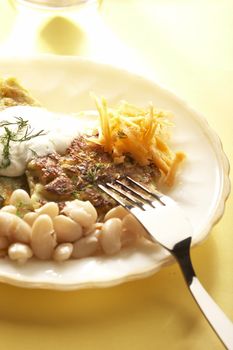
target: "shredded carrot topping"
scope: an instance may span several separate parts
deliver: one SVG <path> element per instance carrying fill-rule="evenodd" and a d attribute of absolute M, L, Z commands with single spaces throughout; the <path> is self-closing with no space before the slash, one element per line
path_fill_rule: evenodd
<path fill-rule="evenodd" d="M 172 151 L 167 142 L 169 137 L 168 131 L 168 127 L 172 125 L 169 119 L 171 115 L 167 112 L 159 110 L 151 105 L 145 110 L 137 107 L 124 101 L 120 102 L 116 108 L 111 108 L 107 106 L 107 102 L 104 98 L 100 99 L 95 97 L 96 104 L 100 119 L 100 124 L 99 135 L 95 138 L 91 138 L 91 141 L 99 144 L 103 146 L 105 151 L 111 154 L 115 163 L 120 163 L 124 162 L 125 155 L 128 154 L 141 165 L 147 165 L 153 163 L 158 167 L 162 174 L 166 184 L 170 186 L 173 184 L 177 170 L 185 157 L 184 153 L 180 152 L 176 153 Z"/>

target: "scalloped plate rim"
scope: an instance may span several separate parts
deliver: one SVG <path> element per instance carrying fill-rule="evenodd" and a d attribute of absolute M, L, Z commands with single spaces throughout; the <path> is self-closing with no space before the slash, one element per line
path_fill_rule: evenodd
<path fill-rule="evenodd" d="M 122 73 L 139 78 L 157 88 L 158 89 L 169 98 L 179 103 L 181 107 L 191 112 L 196 121 L 207 131 L 207 135 L 215 149 L 215 153 L 218 157 L 219 162 L 222 166 L 223 175 L 221 193 L 215 206 L 215 213 L 202 232 L 198 242 L 195 244 L 200 244 L 208 235 L 213 226 L 220 220 L 224 213 L 226 201 L 230 193 L 231 187 L 229 175 L 230 171 L 230 163 L 223 149 L 223 146 L 221 140 L 213 128 L 209 124 L 205 117 L 201 113 L 197 111 L 185 101 L 163 85 L 131 70 L 95 60 L 88 59 L 84 57 L 64 56 L 57 56 L 50 54 L 45 54 L 41 55 L 37 55 L 13 57 L 1 56 L 0 62 L 4 61 L 8 63 L 16 61 L 31 61 L 38 62 L 42 61 L 47 62 L 47 61 L 68 62 L 83 62 L 88 64 L 97 65 L 112 70 L 116 70 Z M 12 285 L 19 287 L 34 288 L 60 290 L 66 291 L 89 288 L 101 288 L 114 286 L 126 282 L 147 277 L 159 271 L 164 266 L 174 262 L 174 258 L 169 257 L 155 266 L 142 271 L 110 280 L 111 279 L 101 281 L 77 283 L 52 283 L 43 281 L 33 282 L 27 281 L 20 278 L 5 276 L 0 274 L 0 281 Z"/>

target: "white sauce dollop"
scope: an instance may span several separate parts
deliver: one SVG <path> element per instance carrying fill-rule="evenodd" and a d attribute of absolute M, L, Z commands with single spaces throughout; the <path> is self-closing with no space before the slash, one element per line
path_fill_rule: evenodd
<path fill-rule="evenodd" d="M 76 137 L 82 133 L 85 128 L 84 121 L 71 116 L 55 113 L 39 107 L 23 106 L 13 106 L 15 107 L 10 107 L 0 112 L 0 121 L 16 122 L 16 117 L 20 117 L 24 120 L 28 122 L 33 134 L 43 130 L 43 135 L 35 137 L 30 140 L 22 142 L 10 142 L 10 165 L 5 169 L 0 167 L 0 175 L 13 177 L 22 175 L 25 171 L 26 165 L 33 157 L 35 153 L 39 156 L 44 156 L 54 152 L 61 154 L 64 154 L 65 151 Z M 1 142 L 1 138 L 6 133 L 2 126 L 0 129 L 0 165 L 3 159 L 3 143 Z M 10 125 L 8 127 L 12 132 L 16 130 L 18 126 Z"/>

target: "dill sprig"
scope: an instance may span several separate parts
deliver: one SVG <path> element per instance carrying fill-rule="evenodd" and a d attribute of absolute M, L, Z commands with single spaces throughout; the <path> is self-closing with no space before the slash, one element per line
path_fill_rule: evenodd
<path fill-rule="evenodd" d="M 35 133 L 32 132 L 34 131 L 29 124 L 28 120 L 24 120 L 23 118 L 19 117 L 15 117 L 15 122 L 12 122 L 4 120 L 5 121 L 0 122 L 0 128 L 4 128 L 4 132 L 2 136 L 0 138 L 0 142 L 1 142 L 3 146 L 2 155 L 2 159 L 0 163 L 0 168 L 4 169 L 8 167 L 11 163 L 10 156 L 11 142 L 23 142 L 28 141 L 36 137 L 45 135 L 46 134 L 43 129 Z M 12 131 L 9 127 L 10 126 L 16 126 L 16 130 Z"/>
<path fill-rule="evenodd" d="M 97 163 L 89 169 L 88 170 L 86 176 L 87 180 L 91 182 L 92 183 L 98 180 L 99 175 L 100 177 L 101 171 L 106 166 L 102 163 Z"/>

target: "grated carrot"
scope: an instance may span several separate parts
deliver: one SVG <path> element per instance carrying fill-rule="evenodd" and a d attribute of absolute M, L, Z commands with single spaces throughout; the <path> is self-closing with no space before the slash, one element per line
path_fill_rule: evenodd
<path fill-rule="evenodd" d="M 96 96 L 95 100 L 100 119 L 100 128 L 98 138 L 93 138 L 90 140 L 103 146 L 105 151 L 111 154 L 114 162 L 119 163 L 124 162 L 125 155 L 129 154 L 141 165 L 155 164 L 164 176 L 164 182 L 169 185 L 173 184 L 178 167 L 185 157 L 184 153 L 180 152 L 175 153 L 170 148 L 168 144 L 168 134 L 167 130 L 171 123 L 169 120 L 170 114 L 164 111 L 156 109 L 151 103 L 148 109 L 139 108 L 124 101 L 120 102 L 116 108 L 109 108 L 105 99 L 103 97 L 100 101 Z"/>

